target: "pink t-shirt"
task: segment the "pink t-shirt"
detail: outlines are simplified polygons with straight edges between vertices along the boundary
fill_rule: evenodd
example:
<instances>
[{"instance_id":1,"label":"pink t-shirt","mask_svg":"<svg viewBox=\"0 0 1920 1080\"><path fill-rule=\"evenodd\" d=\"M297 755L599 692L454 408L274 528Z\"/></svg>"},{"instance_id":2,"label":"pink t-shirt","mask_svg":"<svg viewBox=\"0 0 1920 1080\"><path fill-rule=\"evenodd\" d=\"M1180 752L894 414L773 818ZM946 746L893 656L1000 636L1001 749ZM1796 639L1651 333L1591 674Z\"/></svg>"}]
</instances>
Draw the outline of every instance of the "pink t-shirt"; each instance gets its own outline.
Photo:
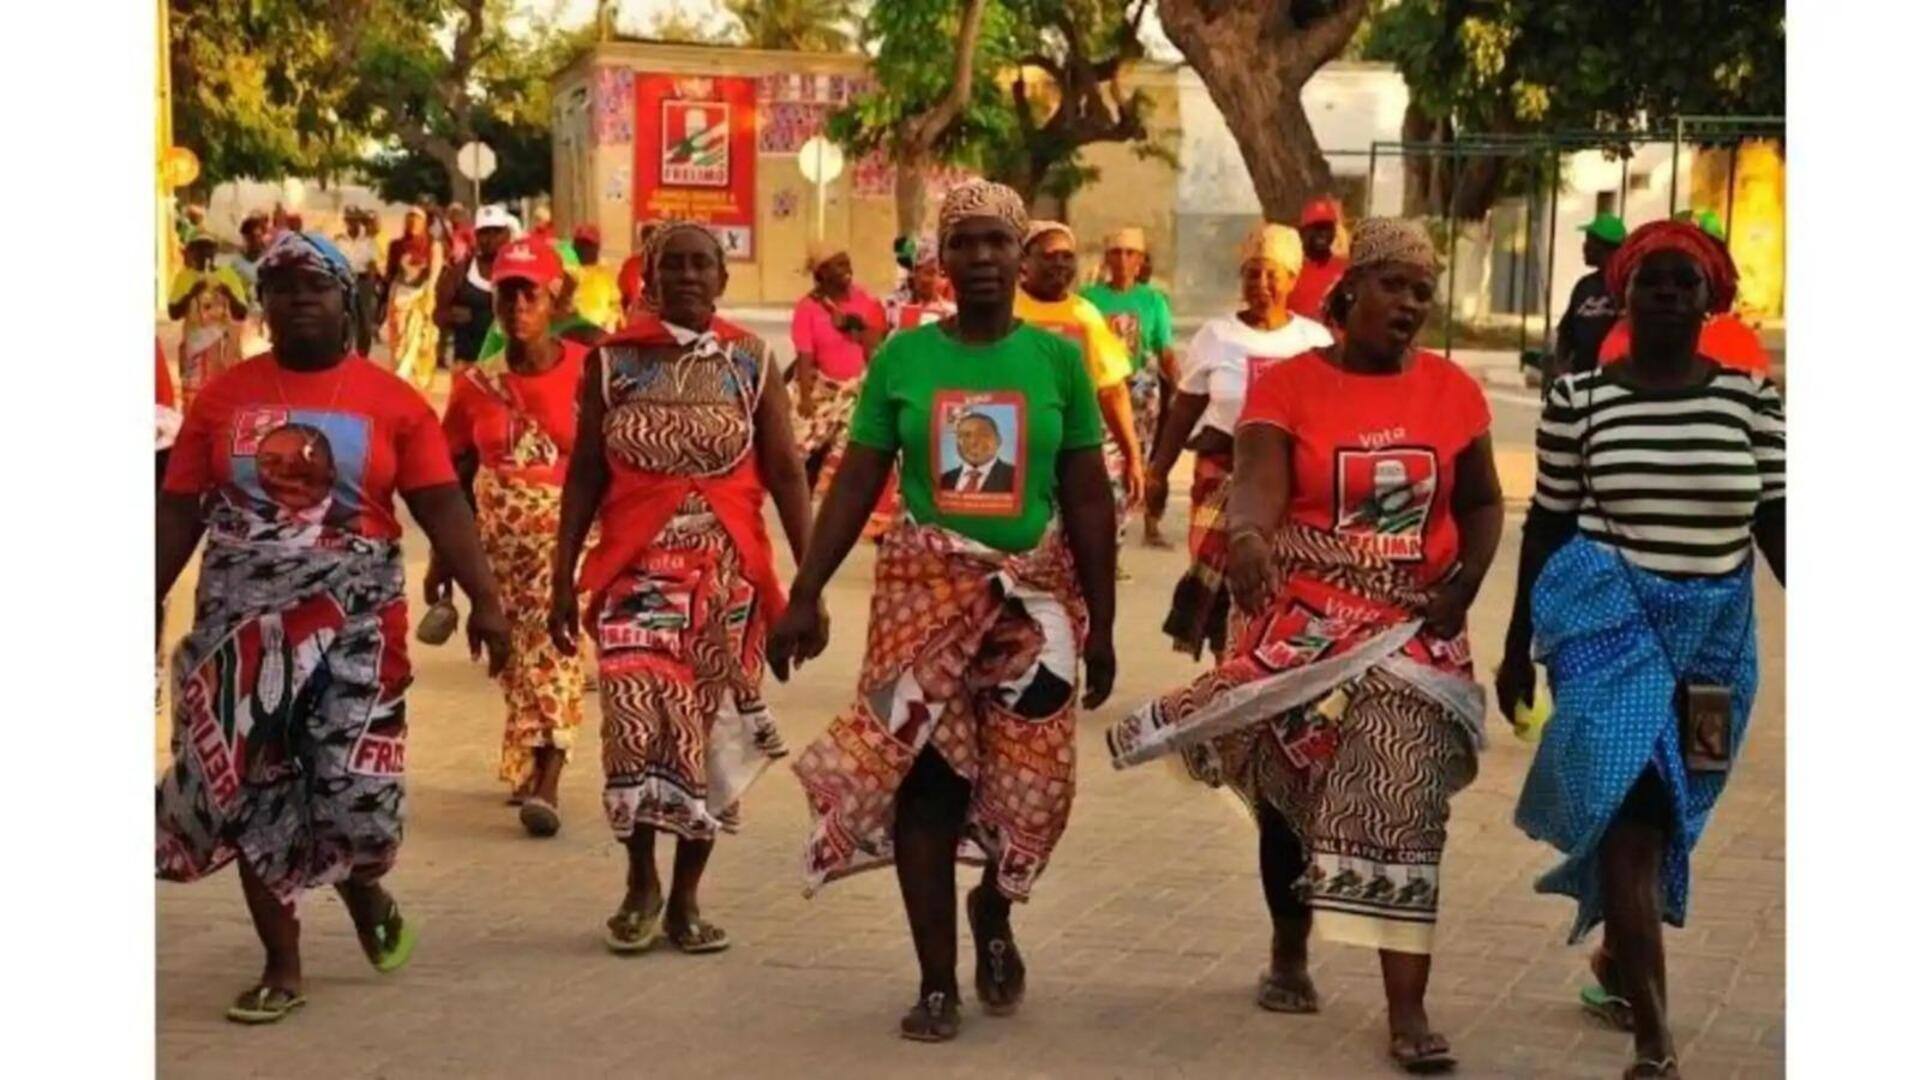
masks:
<instances>
[{"instance_id":1,"label":"pink t-shirt","mask_svg":"<svg viewBox=\"0 0 1920 1080\"><path fill-rule=\"evenodd\" d=\"M820 374L835 381L846 381L857 377L863 372L866 360L858 341L836 329L833 324L836 315L810 294L801 298L794 311L791 334L796 353L811 353ZM851 286L848 299L837 305L839 312L858 315L868 327L886 328L886 318L880 303L857 286Z\"/></svg>"}]
</instances>

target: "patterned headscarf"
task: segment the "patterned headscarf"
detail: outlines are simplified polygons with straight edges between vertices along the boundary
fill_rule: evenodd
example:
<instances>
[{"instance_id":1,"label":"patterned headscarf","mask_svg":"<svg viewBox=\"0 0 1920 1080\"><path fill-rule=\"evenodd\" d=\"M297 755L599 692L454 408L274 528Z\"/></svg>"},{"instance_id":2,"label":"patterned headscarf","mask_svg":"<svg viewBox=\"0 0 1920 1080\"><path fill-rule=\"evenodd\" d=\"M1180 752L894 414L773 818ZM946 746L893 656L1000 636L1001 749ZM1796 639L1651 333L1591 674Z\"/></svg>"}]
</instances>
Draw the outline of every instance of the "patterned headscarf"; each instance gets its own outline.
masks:
<instances>
[{"instance_id":1,"label":"patterned headscarf","mask_svg":"<svg viewBox=\"0 0 1920 1080\"><path fill-rule=\"evenodd\" d=\"M966 218L980 217L994 218L1005 223L1019 236L1025 238L1028 231L1028 216L1025 204L1017 192L1005 185L981 179L974 179L961 183L950 190L943 201L938 218L937 239L939 248L944 249L946 240L955 225Z\"/></svg>"},{"instance_id":2,"label":"patterned headscarf","mask_svg":"<svg viewBox=\"0 0 1920 1080\"><path fill-rule=\"evenodd\" d=\"M1388 263L1410 264L1432 272L1438 272L1439 259L1431 238L1424 224L1411 218L1365 218L1354 227L1350 248L1349 272L1358 271L1370 266Z\"/></svg>"},{"instance_id":3,"label":"patterned headscarf","mask_svg":"<svg viewBox=\"0 0 1920 1080\"><path fill-rule=\"evenodd\" d=\"M1732 307L1738 288L1738 272L1725 246L1693 223L1661 220L1649 222L1634 230L1609 260L1605 275L1608 289L1616 301L1624 306L1627 286L1642 262L1653 253L1660 251L1678 251L1696 263L1709 285L1709 311L1715 314L1724 313Z\"/></svg>"},{"instance_id":4,"label":"patterned headscarf","mask_svg":"<svg viewBox=\"0 0 1920 1080\"><path fill-rule=\"evenodd\" d=\"M700 234L713 243L716 251L721 252L724 259L724 248L717 236L703 224L694 221L672 220L660 223L647 242L643 251L645 272L644 280L651 282L655 275L658 260L670 238L686 233Z\"/></svg>"},{"instance_id":5,"label":"patterned headscarf","mask_svg":"<svg viewBox=\"0 0 1920 1080\"><path fill-rule=\"evenodd\" d=\"M1241 266L1255 260L1271 261L1290 275L1299 276L1304 260L1302 241L1297 230L1287 226L1270 223L1261 223L1242 242L1240 253Z\"/></svg>"},{"instance_id":6,"label":"patterned headscarf","mask_svg":"<svg viewBox=\"0 0 1920 1080\"><path fill-rule=\"evenodd\" d=\"M356 284L351 264L344 254L325 236L317 232L301 232L289 230L281 233L262 256L256 270L262 276L279 271L300 270L310 271L329 277L351 298Z\"/></svg>"}]
</instances>

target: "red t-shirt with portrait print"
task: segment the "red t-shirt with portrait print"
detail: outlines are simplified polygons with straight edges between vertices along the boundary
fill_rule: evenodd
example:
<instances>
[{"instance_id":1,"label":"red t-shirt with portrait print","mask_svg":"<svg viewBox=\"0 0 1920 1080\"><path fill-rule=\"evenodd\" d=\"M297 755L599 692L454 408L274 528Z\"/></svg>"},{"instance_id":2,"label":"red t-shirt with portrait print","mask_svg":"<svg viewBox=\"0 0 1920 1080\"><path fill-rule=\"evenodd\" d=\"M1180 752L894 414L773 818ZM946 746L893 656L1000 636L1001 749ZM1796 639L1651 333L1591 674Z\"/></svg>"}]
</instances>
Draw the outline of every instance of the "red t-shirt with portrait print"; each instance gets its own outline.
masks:
<instances>
[{"instance_id":1,"label":"red t-shirt with portrait print","mask_svg":"<svg viewBox=\"0 0 1920 1080\"><path fill-rule=\"evenodd\" d=\"M162 489L178 495L211 495L239 514L240 525L282 530L282 535L298 535L323 543L331 534L350 533L381 539L399 539L401 528L394 508L394 495L457 482L442 430L428 402L408 383L356 355L320 372L292 372L279 366L270 353L247 360L210 382L195 399L175 444ZM288 525L310 527L287 534Z\"/></svg>"},{"instance_id":2,"label":"red t-shirt with portrait print","mask_svg":"<svg viewBox=\"0 0 1920 1080\"><path fill-rule=\"evenodd\" d=\"M1271 424L1292 436L1292 467L1289 518L1332 533L1404 565L1421 584L1432 584L1446 576L1459 555L1459 533L1451 508L1457 457L1472 441L1490 431L1491 417L1481 386L1462 369L1436 354L1417 350L1402 372L1389 375L1358 375L1345 372L1318 350L1266 366L1251 385L1239 425Z\"/></svg>"},{"instance_id":3,"label":"red t-shirt with portrait print","mask_svg":"<svg viewBox=\"0 0 1920 1080\"><path fill-rule=\"evenodd\" d=\"M454 378L443 423L449 451L455 458L476 451L483 466L498 470L511 470L516 477L539 483L563 485L577 430L577 397L589 348L582 343L561 340L561 357L546 371L528 376L503 369L498 375L489 375L478 367L470 368ZM529 451L541 443L537 433L543 433L559 454L553 461ZM537 426L538 432L527 431L528 425Z\"/></svg>"}]
</instances>

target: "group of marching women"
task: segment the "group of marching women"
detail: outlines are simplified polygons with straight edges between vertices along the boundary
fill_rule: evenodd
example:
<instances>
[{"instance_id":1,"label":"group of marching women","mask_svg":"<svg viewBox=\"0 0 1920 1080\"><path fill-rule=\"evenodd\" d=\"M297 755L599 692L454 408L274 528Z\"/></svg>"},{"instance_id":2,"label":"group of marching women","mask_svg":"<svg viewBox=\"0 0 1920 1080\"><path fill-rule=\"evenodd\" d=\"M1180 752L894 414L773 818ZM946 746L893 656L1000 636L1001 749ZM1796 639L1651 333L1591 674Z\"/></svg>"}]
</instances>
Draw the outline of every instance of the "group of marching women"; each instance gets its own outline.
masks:
<instances>
[{"instance_id":1,"label":"group of marching women","mask_svg":"<svg viewBox=\"0 0 1920 1080\"><path fill-rule=\"evenodd\" d=\"M609 950L718 952L729 939L699 908L698 886L718 834L740 828L743 792L786 750L762 692L828 648L825 589L894 485L900 507L879 539L866 647L851 703L792 764L813 818L803 857L805 891L877 865L895 868L920 972L902 1036L944 1042L959 1031L957 862L983 867L963 901L976 955L973 993L989 1016L1015 1012L1028 984L1011 910L1038 886L1074 802L1076 717L1113 691L1117 503L1161 505L1181 451L1196 452L1189 571L1166 622L1178 649L1213 656L1212 669L1112 725L1105 741L1118 767L1165 757L1248 803L1274 936L1256 1002L1278 1013L1315 1013L1308 933L1380 951L1391 1060L1413 1073L1451 1069L1454 1056L1425 1013L1450 798L1473 781L1486 732L1464 625L1502 535L1503 512L1484 396L1469 375L1417 345L1441 267L1421 225L1363 220L1314 320L1289 305L1304 264L1299 233L1264 224L1241 249L1242 308L1196 335L1148 459L1130 409L1129 366L1064 290L1061 225L1032 223L1012 189L976 180L947 195L924 267L884 309L853 287L841 252L818 251L794 396L759 338L715 315L728 265L709 231L677 222L653 230L642 254L646 304L591 350L549 332L560 272L550 249L516 242L494 260L494 302L506 349L461 375L443 422L409 386L349 350L350 269L324 239L288 233L260 261L260 288L275 347L207 385L175 441L159 510L161 596L205 537L195 625L175 656L173 761L158 786L157 871L191 881L236 860L267 964L229 1016L274 1021L302 1003L296 898L321 884L338 888L376 969L403 966L419 930L381 884L401 841L409 673L396 494L432 543L429 593L465 592L470 645L504 681L510 715L501 778L557 829L557 782L580 717L580 639L593 640L601 682L605 813L629 853L625 893L603 931ZM1518 597L1496 685L1509 717L1532 704L1540 662L1555 701L1516 819L1566 857L1537 887L1578 901L1572 939L1604 926L1587 1004L1634 1033L1632 1076L1675 1076L1660 926L1685 920L1689 859L1739 747L1756 688L1753 546L1784 579L1784 416L1773 385L1695 355L1700 325L1731 302L1736 275L1724 247L1688 224L1658 223L1633 233L1607 271L1633 329L1626 361L1556 382L1539 426L1539 484L1526 525ZM828 412L811 448L834 460L816 514L799 427ZM769 495L798 571L782 583L763 512ZM671 880L661 881L653 845L662 830L676 838Z\"/></svg>"}]
</instances>

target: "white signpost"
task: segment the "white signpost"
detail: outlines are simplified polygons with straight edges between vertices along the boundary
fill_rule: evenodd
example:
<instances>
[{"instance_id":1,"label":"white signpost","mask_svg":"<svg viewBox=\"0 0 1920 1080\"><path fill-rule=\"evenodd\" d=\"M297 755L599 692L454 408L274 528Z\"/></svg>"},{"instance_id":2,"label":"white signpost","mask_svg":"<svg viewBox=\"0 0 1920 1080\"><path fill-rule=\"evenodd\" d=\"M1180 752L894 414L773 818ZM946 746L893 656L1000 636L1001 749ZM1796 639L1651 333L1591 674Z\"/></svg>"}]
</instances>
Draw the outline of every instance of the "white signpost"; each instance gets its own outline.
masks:
<instances>
[{"instance_id":1,"label":"white signpost","mask_svg":"<svg viewBox=\"0 0 1920 1080\"><path fill-rule=\"evenodd\" d=\"M470 141L459 148L455 160L462 175L473 183L473 205L476 211L481 204L481 182L493 175L497 168L497 156L489 146L479 141Z\"/></svg>"},{"instance_id":2,"label":"white signpost","mask_svg":"<svg viewBox=\"0 0 1920 1080\"><path fill-rule=\"evenodd\" d=\"M840 176L845 166L844 156L839 147L822 135L814 135L801 146L799 153L799 168L804 178L816 187L815 239L824 239L824 208L827 185Z\"/></svg>"}]
</instances>

